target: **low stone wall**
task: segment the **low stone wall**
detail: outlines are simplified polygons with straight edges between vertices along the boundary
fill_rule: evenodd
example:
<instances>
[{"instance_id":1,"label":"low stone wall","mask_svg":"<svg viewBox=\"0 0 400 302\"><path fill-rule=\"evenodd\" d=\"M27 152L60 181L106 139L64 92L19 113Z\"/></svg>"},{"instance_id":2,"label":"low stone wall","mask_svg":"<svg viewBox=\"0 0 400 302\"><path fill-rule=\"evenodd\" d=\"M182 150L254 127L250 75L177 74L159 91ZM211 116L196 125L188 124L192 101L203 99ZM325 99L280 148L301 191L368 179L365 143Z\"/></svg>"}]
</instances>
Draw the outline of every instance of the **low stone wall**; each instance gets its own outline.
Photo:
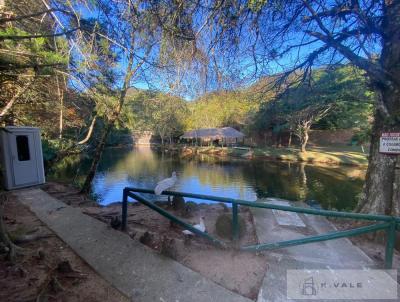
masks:
<instances>
[{"instance_id":1,"label":"low stone wall","mask_svg":"<svg viewBox=\"0 0 400 302\"><path fill-rule=\"evenodd\" d=\"M353 136L355 132L353 129L342 129L338 130L311 130L310 133L309 144L322 146L325 145L349 145Z\"/></svg>"},{"instance_id":2,"label":"low stone wall","mask_svg":"<svg viewBox=\"0 0 400 302\"><path fill-rule=\"evenodd\" d=\"M317 146L336 145L349 145L353 136L355 132L353 129L342 129L338 130L310 130L309 136L309 144ZM257 146L273 146L278 145L284 147L288 145L289 137L289 133L285 132L275 133L271 131L269 131L250 137L246 137L244 142L246 145ZM294 135L292 135L292 145L298 145L298 138Z\"/></svg>"}]
</instances>

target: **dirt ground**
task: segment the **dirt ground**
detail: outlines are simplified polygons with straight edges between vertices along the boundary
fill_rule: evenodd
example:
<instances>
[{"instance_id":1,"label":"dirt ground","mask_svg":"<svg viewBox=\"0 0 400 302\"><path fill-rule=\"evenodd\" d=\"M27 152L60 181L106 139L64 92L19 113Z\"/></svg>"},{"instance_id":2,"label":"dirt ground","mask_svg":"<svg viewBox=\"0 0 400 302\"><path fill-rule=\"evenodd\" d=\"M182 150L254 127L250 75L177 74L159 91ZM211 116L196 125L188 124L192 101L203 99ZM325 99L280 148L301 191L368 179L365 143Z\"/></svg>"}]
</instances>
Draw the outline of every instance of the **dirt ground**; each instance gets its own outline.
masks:
<instances>
[{"instance_id":1,"label":"dirt ground","mask_svg":"<svg viewBox=\"0 0 400 302\"><path fill-rule=\"evenodd\" d=\"M13 267L5 262L0 262L0 301L34 301L46 283L50 301L129 301L124 296L102 279L93 271L60 240L51 233L36 217L20 204L12 202L6 208L6 223L11 232L28 231L39 227L51 236L23 245L23 247L33 251L30 255L19 259L18 265ZM204 238L184 235L181 227L170 223L167 219L145 206L138 203L130 203L128 207L128 233L132 238L177 261L228 289L255 300L267 269L266 255L217 248ZM89 198L80 194L78 190L72 186L56 183L49 183L41 187L48 193L72 206L79 207L88 215L119 228L121 222L117 219L121 212L121 203L115 203L108 206L100 206ZM200 217L205 217L206 232L231 245L231 240L218 236L216 228L217 218L222 215L230 215L231 209L221 204L195 204L186 200L185 210L178 210L170 203L156 203L161 207L192 224L198 224ZM377 243L367 236L359 236L350 238L357 245L369 256L378 262L383 264L385 245ZM253 244L257 243L252 216L248 208L239 208L239 214L246 230L240 240L239 245ZM73 269L72 276L55 270L60 262L68 260ZM333 221L338 229L346 229L358 227L342 220ZM56 288L52 282L48 282L50 272L55 272L62 289ZM395 252L394 267L399 267L400 255ZM39 250L44 252L45 256L42 260L38 254Z\"/></svg>"},{"instance_id":2,"label":"dirt ground","mask_svg":"<svg viewBox=\"0 0 400 302\"><path fill-rule=\"evenodd\" d=\"M128 233L134 240L138 240L144 244L194 270L224 287L252 299L256 298L266 270L266 259L262 254L234 251L230 249L221 249L209 243L206 239L195 236L188 236L181 233L184 229L169 222L169 220L145 206L137 203L128 205ZM232 241L220 237L216 234L215 223L219 215L226 214L228 209L219 204L211 205L202 204L194 206L189 217L183 219L192 224L198 224L200 217L205 217L206 232L229 244ZM111 217L121 214L121 204L116 204L105 207L84 207L83 212L110 224ZM245 222L247 231L240 240L240 244L256 244L256 239L251 214L248 210L239 213ZM180 216L180 212L167 205L160 205L171 213Z\"/></svg>"},{"instance_id":3,"label":"dirt ground","mask_svg":"<svg viewBox=\"0 0 400 302\"><path fill-rule=\"evenodd\" d=\"M24 255L18 256L14 265L0 255L0 301L4 302L53 301L71 302L80 301L92 302L97 301L113 301L129 302L128 298L123 295L98 275L62 241L57 237L31 212L24 206L16 201L10 195L4 209L4 222L12 238L22 238L20 235L36 237L40 237L35 240L17 244L24 249Z\"/></svg>"}]
</instances>

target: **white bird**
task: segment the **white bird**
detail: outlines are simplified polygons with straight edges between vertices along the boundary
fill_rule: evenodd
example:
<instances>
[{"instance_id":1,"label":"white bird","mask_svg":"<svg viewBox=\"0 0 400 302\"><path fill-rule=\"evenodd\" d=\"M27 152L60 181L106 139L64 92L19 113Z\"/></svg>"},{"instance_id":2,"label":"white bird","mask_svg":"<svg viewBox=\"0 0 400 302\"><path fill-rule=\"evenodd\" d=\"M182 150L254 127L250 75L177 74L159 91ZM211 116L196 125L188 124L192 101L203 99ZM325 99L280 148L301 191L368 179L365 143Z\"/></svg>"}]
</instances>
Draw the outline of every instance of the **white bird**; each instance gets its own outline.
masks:
<instances>
[{"instance_id":1,"label":"white bird","mask_svg":"<svg viewBox=\"0 0 400 302\"><path fill-rule=\"evenodd\" d=\"M206 217L200 217L200 223L195 225L193 225L193 227L203 232L205 232L206 228L205 227L204 218ZM186 235L194 235L194 233L188 230L185 230L181 232L185 234Z\"/></svg>"},{"instance_id":2,"label":"white bird","mask_svg":"<svg viewBox=\"0 0 400 302\"><path fill-rule=\"evenodd\" d=\"M169 178L167 178L158 182L154 190L154 191L156 195L161 195L162 192L172 187L176 184L177 180L176 171L172 172L172 176Z\"/></svg>"}]
</instances>

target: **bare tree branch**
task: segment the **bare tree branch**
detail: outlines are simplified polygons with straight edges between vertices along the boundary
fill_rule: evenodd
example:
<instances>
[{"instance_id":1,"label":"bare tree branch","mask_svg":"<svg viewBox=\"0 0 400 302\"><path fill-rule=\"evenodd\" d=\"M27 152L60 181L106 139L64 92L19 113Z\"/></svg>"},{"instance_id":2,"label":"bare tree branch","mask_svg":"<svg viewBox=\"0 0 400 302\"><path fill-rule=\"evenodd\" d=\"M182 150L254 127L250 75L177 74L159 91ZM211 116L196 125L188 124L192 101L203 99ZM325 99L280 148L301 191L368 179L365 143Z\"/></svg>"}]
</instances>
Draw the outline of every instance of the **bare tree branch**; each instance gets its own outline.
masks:
<instances>
[{"instance_id":1,"label":"bare tree branch","mask_svg":"<svg viewBox=\"0 0 400 302\"><path fill-rule=\"evenodd\" d=\"M31 18L37 16L38 16L49 13L56 12L61 12L68 15L74 16L71 12L61 9L55 8L51 8L46 10L26 15L11 17L4 18L0 18L0 24L8 22L19 21L25 19Z\"/></svg>"},{"instance_id":2,"label":"bare tree branch","mask_svg":"<svg viewBox=\"0 0 400 302\"><path fill-rule=\"evenodd\" d=\"M386 73L382 68L382 67L377 64L354 53L351 49L344 45L334 38L328 37L318 32L307 31L308 34L315 37L324 42L326 46L331 47L336 49L349 60L354 64L364 70L376 81L383 85L390 85L390 83L387 83L387 76L388 76L395 81L392 76Z\"/></svg>"},{"instance_id":3,"label":"bare tree branch","mask_svg":"<svg viewBox=\"0 0 400 302\"><path fill-rule=\"evenodd\" d=\"M29 88L32 83L34 79L31 79L27 82L26 82L24 86L18 90L16 94L9 100L5 107L1 110L0 115L0 122L2 121L8 112L23 93Z\"/></svg>"},{"instance_id":4,"label":"bare tree branch","mask_svg":"<svg viewBox=\"0 0 400 302\"><path fill-rule=\"evenodd\" d=\"M78 142L77 141L77 145L81 145L87 143L91 137L91 136L93 132L94 127L97 119L97 115L95 115L92 120L88 130L87 134L85 138Z\"/></svg>"}]
</instances>

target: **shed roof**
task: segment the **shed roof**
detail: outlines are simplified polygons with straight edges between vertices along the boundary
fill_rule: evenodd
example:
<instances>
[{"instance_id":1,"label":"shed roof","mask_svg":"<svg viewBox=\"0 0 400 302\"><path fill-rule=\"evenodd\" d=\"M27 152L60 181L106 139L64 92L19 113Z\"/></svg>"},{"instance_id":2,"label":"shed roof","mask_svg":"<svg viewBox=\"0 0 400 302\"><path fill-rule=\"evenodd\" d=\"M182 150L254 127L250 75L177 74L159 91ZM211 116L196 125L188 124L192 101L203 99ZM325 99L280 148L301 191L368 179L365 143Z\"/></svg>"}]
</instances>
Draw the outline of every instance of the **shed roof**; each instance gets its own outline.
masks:
<instances>
[{"instance_id":1,"label":"shed roof","mask_svg":"<svg viewBox=\"0 0 400 302\"><path fill-rule=\"evenodd\" d=\"M245 136L244 134L237 130L233 128L229 127L225 127L221 128L208 128L192 130L185 133L180 137L185 139L202 138L216 139L227 138L241 138Z\"/></svg>"}]
</instances>

